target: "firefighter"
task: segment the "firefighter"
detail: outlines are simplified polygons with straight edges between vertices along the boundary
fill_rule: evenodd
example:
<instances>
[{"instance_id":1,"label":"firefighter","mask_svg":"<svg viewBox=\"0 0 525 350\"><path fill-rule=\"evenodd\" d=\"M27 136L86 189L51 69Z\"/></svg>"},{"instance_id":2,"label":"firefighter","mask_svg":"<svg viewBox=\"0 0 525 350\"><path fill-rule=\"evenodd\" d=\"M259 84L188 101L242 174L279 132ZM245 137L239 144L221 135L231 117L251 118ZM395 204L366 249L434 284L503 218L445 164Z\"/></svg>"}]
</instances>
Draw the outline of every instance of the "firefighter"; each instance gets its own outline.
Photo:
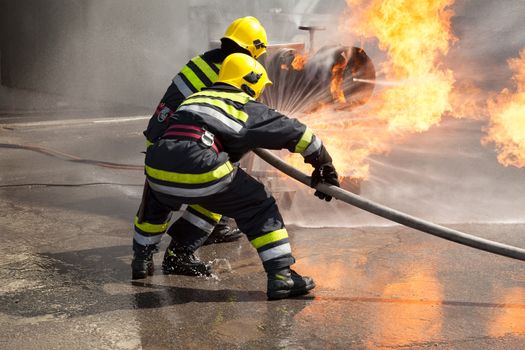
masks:
<instances>
[{"instance_id":1,"label":"firefighter","mask_svg":"<svg viewBox=\"0 0 525 350\"><path fill-rule=\"evenodd\" d=\"M144 132L149 146L159 139L169 125L170 117L184 100L189 95L211 85L216 81L221 64L228 55L234 53L244 53L257 58L266 52L267 36L264 28L256 18L249 16L237 19L230 24L221 40L221 47L192 58L173 79ZM235 241L243 235L238 228L229 227L227 219L218 214L210 212L196 204L188 207L176 224L171 226L168 232L172 239L163 259L163 271L168 274L207 275L211 272L211 268L189 252L205 244ZM170 219L171 211L156 207L154 202L149 201L147 185L145 188L141 207L134 221L134 238L133 245L134 255L132 263L132 279L143 278L153 273L153 253L158 250L158 245Z\"/></svg>"},{"instance_id":2,"label":"firefighter","mask_svg":"<svg viewBox=\"0 0 525 350\"><path fill-rule=\"evenodd\" d=\"M234 218L238 226L257 251L267 275L267 295L269 299L278 299L304 294L316 286L310 277L301 276L289 267L295 262L292 253L287 231L274 198L263 185L234 164L244 155L255 148L284 149L301 154L306 162L313 166L312 182L314 186L319 182L327 182L339 186L337 175L330 156L320 140L305 125L278 112L256 101L265 87L271 83L263 66L249 55L234 52L224 60L215 84L189 96L170 117L171 123L158 141L148 148L145 161L145 171L154 205L166 212L178 208L181 204L198 205L201 210L225 215ZM327 200L332 199L316 191L318 197Z\"/></svg>"}]
</instances>

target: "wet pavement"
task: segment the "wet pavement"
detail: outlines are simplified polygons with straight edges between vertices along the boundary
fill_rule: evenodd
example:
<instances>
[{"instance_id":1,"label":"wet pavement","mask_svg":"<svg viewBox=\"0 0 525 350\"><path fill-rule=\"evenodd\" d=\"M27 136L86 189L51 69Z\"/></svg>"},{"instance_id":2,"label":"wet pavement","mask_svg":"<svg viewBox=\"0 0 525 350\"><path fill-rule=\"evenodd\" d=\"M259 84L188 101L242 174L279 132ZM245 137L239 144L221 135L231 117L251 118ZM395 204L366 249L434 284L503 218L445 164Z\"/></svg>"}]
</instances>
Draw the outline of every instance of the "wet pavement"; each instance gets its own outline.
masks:
<instances>
[{"instance_id":1,"label":"wet pavement","mask_svg":"<svg viewBox=\"0 0 525 350\"><path fill-rule=\"evenodd\" d=\"M131 239L131 219L139 203L143 176L139 169L125 169L117 165L101 166L85 160L141 165L143 143L141 132L146 120L140 117L116 119L78 119L71 122L23 120L23 124L0 125L0 169L0 349L368 349L525 349L525 263L478 251L398 226L365 226L318 228L288 226L296 260L295 270L314 277L317 286L310 295L293 299L268 302L265 297L266 279L256 254L245 238L238 242L202 247L197 254L214 265L215 275L211 278L162 275L158 270L150 279L130 281ZM497 224L464 223L452 227L495 240L525 247L525 223ZM5 148L5 144L44 147L43 152L26 149ZM154 257L158 267L162 258L162 251Z\"/></svg>"}]
</instances>

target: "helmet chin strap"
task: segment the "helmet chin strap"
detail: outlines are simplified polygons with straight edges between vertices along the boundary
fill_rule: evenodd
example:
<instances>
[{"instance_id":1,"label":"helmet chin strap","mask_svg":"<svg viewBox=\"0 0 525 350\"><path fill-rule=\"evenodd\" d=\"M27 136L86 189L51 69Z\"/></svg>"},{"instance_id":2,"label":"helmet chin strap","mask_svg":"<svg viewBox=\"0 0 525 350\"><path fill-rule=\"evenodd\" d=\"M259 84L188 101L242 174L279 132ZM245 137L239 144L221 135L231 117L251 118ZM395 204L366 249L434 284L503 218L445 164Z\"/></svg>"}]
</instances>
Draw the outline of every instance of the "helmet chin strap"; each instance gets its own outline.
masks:
<instances>
[{"instance_id":1,"label":"helmet chin strap","mask_svg":"<svg viewBox=\"0 0 525 350\"><path fill-rule=\"evenodd\" d=\"M243 91L252 97L255 97L255 91L248 86L249 85L244 84L242 85L241 86L242 91Z\"/></svg>"}]
</instances>

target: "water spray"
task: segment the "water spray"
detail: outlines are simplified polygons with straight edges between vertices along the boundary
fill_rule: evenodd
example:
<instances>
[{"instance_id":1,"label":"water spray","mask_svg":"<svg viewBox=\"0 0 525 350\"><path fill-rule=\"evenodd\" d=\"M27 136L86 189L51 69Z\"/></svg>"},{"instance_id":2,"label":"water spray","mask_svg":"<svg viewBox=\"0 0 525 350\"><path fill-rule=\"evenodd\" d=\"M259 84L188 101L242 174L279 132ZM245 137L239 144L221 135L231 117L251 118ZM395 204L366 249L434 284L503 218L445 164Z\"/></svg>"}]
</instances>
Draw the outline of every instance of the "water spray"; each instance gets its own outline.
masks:
<instances>
[{"instance_id":1,"label":"water spray","mask_svg":"<svg viewBox=\"0 0 525 350\"><path fill-rule=\"evenodd\" d=\"M337 199L384 218L414 229L451 241L477 249L519 260L525 261L525 249L489 240L455 230L426 221L374 202L335 186L320 183L315 189L318 190ZM271 165L294 179L310 187L311 182L311 178L297 169L291 166L269 151L262 149L255 149L254 153Z\"/></svg>"},{"instance_id":2,"label":"water spray","mask_svg":"<svg viewBox=\"0 0 525 350\"><path fill-rule=\"evenodd\" d=\"M401 86L406 84L405 82L401 81L392 81L376 79L367 79L355 78L356 77L352 78L352 81L357 82L368 84L386 86Z\"/></svg>"}]
</instances>

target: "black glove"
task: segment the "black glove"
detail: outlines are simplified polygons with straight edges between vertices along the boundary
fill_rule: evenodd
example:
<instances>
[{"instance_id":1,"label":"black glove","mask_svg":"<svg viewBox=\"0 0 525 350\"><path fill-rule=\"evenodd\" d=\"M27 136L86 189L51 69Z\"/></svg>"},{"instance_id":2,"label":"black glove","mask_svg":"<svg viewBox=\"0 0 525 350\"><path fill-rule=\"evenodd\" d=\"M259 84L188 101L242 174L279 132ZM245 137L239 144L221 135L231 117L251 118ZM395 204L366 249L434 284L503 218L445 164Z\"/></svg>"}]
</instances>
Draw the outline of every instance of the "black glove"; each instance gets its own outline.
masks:
<instances>
[{"instance_id":1,"label":"black glove","mask_svg":"<svg viewBox=\"0 0 525 350\"><path fill-rule=\"evenodd\" d=\"M338 180L338 175L334 167L330 162L320 166L315 169L312 174L311 179L311 187L315 188L319 183L325 183L340 187L340 184ZM332 197L322 192L316 190L314 194L315 196L328 202L331 201Z\"/></svg>"},{"instance_id":2,"label":"black glove","mask_svg":"<svg viewBox=\"0 0 525 350\"><path fill-rule=\"evenodd\" d=\"M304 161L312 165L315 169L312 174L311 179L311 185L314 189L319 183L328 183L338 187L340 186L337 173L332 163L332 159L323 144L319 150L319 151L305 157ZM319 198L329 201L333 198L319 191L315 191L314 195Z\"/></svg>"}]
</instances>

